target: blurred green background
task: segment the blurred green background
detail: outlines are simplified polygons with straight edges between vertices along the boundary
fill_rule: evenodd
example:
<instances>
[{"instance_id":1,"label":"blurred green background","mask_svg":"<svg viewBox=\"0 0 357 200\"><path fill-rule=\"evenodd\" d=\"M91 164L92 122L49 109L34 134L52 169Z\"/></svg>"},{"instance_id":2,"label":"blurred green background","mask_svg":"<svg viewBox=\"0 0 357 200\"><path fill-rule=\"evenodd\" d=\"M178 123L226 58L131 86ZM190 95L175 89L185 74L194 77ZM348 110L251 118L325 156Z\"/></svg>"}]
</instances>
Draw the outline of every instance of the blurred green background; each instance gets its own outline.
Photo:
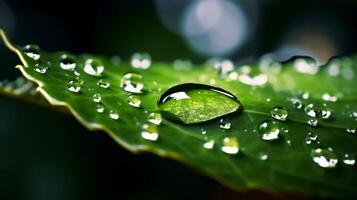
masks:
<instances>
[{"instance_id":1,"label":"blurred green background","mask_svg":"<svg viewBox=\"0 0 357 200\"><path fill-rule=\"evenodd\" d=\"M118 55L123 59L129 59L134 52L149 52L154 60L170 62L176 59L186 59L200 64L210 57L217 56L229 58L236 62L249 62L266 53L271 53L279 60L285 60L295 55L310 55L320 63L325 63L330 56L351 54L357 52L357 1L326 1L242 0L126 0L79 1L61 0L0 0L0 25L17 44L37 43L46 51L68 50L77 53L91 53L109 56ZM262 199L302 198L298 196L287 196L279 197L258 191L234 192L194 170L188 168L178 162L148 154L133 155L118 145L102 132L91 133L83 128L74 118L58 113L0 97L0 199L28 199L32 200L83 199ZM0 43L0 79L13 79L20 74L14 67L20 61Z\"/></svg>"}]
</instances>

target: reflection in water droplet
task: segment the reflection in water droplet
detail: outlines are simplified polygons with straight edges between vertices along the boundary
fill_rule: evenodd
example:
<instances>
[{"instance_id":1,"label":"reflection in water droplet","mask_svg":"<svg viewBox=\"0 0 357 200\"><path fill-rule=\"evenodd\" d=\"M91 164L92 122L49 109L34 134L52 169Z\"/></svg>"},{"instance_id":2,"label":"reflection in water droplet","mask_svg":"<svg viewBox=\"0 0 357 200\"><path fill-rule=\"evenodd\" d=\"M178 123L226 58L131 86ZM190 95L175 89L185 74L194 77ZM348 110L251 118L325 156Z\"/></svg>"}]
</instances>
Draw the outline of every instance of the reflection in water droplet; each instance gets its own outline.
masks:
<instances>
[{"instance_id":1,"label":"reflection in water droplet","mask_svg":"<svg viewBox=\"0 0 357 200\"><path fill-rule=\"evenodd\" d=\"M276 106L278 107L273 108L271 111L271 113L272 117L278 120L282 121L286 121L286 120L288 116L288 112L286 108L284 107Z\"/></svg>"},{"instance_id":2,"label":"reflection in water droplet","mask_svg":"<svg viewBox=\"0 0 357 200\"><path fill-rule=\"evenodd\" d=\"M220 119L219 123L220 125L218 126L222 129L226 129L227 130L231 128L231 122L227 119Z\"/></svg>"},{"instance_id":3,"label":"reflection in water droplet","mask_svg":"<svg viewBox=\"0 0 357 200\"><path fill-rule=\"evenodd\" d=\"M102 88L106 89L110 87L110 82L106 81L106 80L101 79L97 81L97 85Z\"/></svg>"},{"instance_id":4,"label":"reflection in water droplet","mask_svg":"<svg viewBox=\"0 0 357 200\"><path fill-rule=\"evenodd\" d=\"M155 141L157 140L159 136L156 125L154 124L143 124L142 127L141 134L142 138L147 139L145 140Z\"/></svg>"},{"instance_id":5,"label":"reflection in water droplet","mask_svg":"<svg viewBox=\"0 0 357 200\"><path fill-rule=\"evenodd\" d=\"M308 74L315 74L319 71L319 67L316 62L313 58L309 58L305 57L306 58L299 58L295 59L293 64L294 68L297 72Z\"/></svg>"},{"instance_id":6,"label":"reflection in water droplet","mask_svg":"<svg viewBox=\"0 0 357 200\"><path fill-rule=\"evenodd\" d=\"M81 88L81 84L80 81L77 80L77 79L74 79L70 80L67 84L67 90L72 91L70 92L76 93L80 92Z\"/></svg>"},{"instance_id":7,"label":"reflection in water droplet","mask_svg":"<svg viewBox=\"0 0 357 200\"><path fill-rule=\"evenodd\" d=\"M234 95L220 88L207 85L190 83L178 85L169 89L162 95L158 101L158 105L164 117L166 117L171 120L179 121L188 124L198 123L214 119L236 112L242 107L240 103ZM225 129L229 129L231 124L226 122L226 120L222 120L221 128Z\"/></svg>"},{"instance_id":8,"label":"reflection in water droplet","mask_svg":"<svg viewBox=\"0 0 357 200\"><path fill-rule=\"evenodd\" d=\"M159 125L161 124L162 120L161 114L159 113L150 113L148 117L148 121L154 124Z\"/></svg>"},{"instance_id":9,"label":"reflection in water droplet","mask_svg":"<svg viewBox=\"0 0 357 200\"><path fill-rule=\"evenodd\" d=\"M294 108L299 109L301 109L303 106L301 100L297 98L290 98L291 103L292 103Z\"/></svg>"},{"instance_id":10,"label":"reflection in water droplet","mask_svg":"<svg viewBox=\"0 0 357 200\"><path fill-rule=\"evenodd\" d=\"M40 57L40 49L38 45L27 45L23 47L23 51L25 54L26 55L34 60L38 60Z\"/></svg>"},{"instance_id":11,"label":"reflection in water droplet","mask_svg":"<svg viewBox=\"0 0 357 200\"><path fill-rule=\"evenodd\" d=\"M101 95L99 93L95 93L92 97L93 101L97 103L99 103L101 100Z\"/></svg>"},{"instance_id":12,"label":"reflection in water droplet","mask_svg":"<svg viewBox=\"0 0 357 200\"><path fill-rule=\"evenodd\" d=\"M93 76L101 76L104 71L104 66L100 60L96 59L88 59L85 61L84 72L86 73Z\"/></svg>"},{"instance_id":13,"label":"reflection in water droplet","mask_svg":"<svg viewBox=\"0 0 357 200\"><path fill-rule=\"evenodd\" d=\"M105 109L103 104L102 103L98 103L96 106L96 111L99 113L103 113Z\"/></svg>"},{"instance_id":14,"label":"reflection in water droplet","mask_svg":"<svg viewBox=\"0 0 357 200\"><path fill-rule=\"evenodd\" d=\"M334 96L328 93L324 93L322 96L322 99L326 101L332 102L336 102L338 100L337 96Z\"/></svg>"},{"instance_id":15,"label":"reflection in water droplet","mask_svg":"<svg viewBox=\"0 0 357 200\"><path fill-rule=\"evenodd\" d=\"M346 128L346 130L348 133L352 133L352 134L356 133L356 128Z\"/></svg>"},{"instance_id":16,"label":"reflection in water droplet","mask_svg":"<svg viewBox=\"0 0 357 200\"><path fill-rule=\"evenodd\" d=\"M278 124L274 121L270 120L266 120L262 122L261 122L258 128L259 131L262 135L262 139L268 141L276 140L279 139L280 131Z\"/></svg>"},{"instance_id":17,"label":"reflection in water droplet","mask_svg":"<svg viewBox=\"0 0 357 200\"><path fill-rule=\"evenodd\" d=\"M304 109L305 113L310 116L316 118L329 119L331 116L331 111L327 109L326 105L324 104L315 104L309 103Z\"/></svg>"},{"instance_id":18,"label":"reflection in water droplet","mask_svg":"<svg viewBox=\"0 0 357 200\"><path fill-rule=\"evenodd\" d=\"M109 115L110 118L114 120L115 120L119 119L119 115L117 111L113 110L110 110Z\"/></svg>"},{"instance_id":19,"label":"reflection in water droplet","mask_svg":"<svg viewBox=\"0 0 357 200\"><path fill-rule=\"evenodd\" d=\"M129 105L135 107L139 108L141 104L141 100L139 96L135 95L130 95L127 100Z\"/></svg>"},{"instance_id":20,"label":"reflection in water droplet","mask_svg":"<svg viewBox=\"0 0 357 200\"><path fill-rule=\"evenodd\" d=\"M131 65L135 68L144 69L148 69L151 65L151 56L147 53L136 53L132 55L131 60Z\"/></svg>"},{"instance_id":21,"label":"reflection in water droplet","mask_svg":"<svg viewBox=\"0 0 357 200\"><path fill-rule=\"evenodd\" d=\"M48 68L48 66L46 64L42 63L37 63L36 65L35 63L34 70L39 73L44 74L47 72Z\"/></svg>"},{"instance_id":22,"label":"reflection in water droplet","mask_svg":"<svg viewBox=\"0 0 357 200\"><path fill-rule=\"evenodd\" d=\"M209 140L203 144L203 147L207 149L212 149L214 147L215 141L211 139L212 140Z\"/></svg>"},{"instance_id":23,"label":"reflection in water droplet","mask_svg":"<svg viewBox=\"0 0 357 200\"><path fill-rule=\"evenodd\" d=\"M126 73L122 78L120 87L125 91L127 92L136 93L142 93L142 92L144 85L142 81L142 77L140 74L134 73Z\"/></svg>"},{"instance_id":24,"label":"reflection in water droplet","mask_svg":"<svg viewBox=\"0 0 357 200\"><path fill-rule=\"evenodd\" d=\"M63 54L62 56L61 54L60 61L60 65L61 69L65 70L74 71L74 70L76 66L75 59L74 55L68 54Z\"/></svg>"},{"instance_id":25,"label":"reflection in water droplet","mask_svg":"<svg viewBox=\"0 0 357 200\"><path fill-rule=\"evenodd\" d=\"M318 124L318 120L316 119L309 119L308 121L307 119L307 124L313 126L317 126Z\"/></svg>"},{"instance_id":26,"label":"reflection in water droplet","mask_svg":"<svg viewBox=\"0 0 357 200\"><path fill-rule=\"evenodd\" d=\"M234 137L226 137L224 138L223 139L223 146L221 148L222 151L228 154L237 154L239 151L239 145L238 140Z\"/></svg>"},{"instance_id":27,"label":"reflection in water droplet","mask_svg":"<svg viewBox=\"0 0 357 200\"><path fill-rule=\"evenodd\" d=\"M351 154L347 153L343 155L343 159L342 159L344 164L348 165L352 165L351 166L355 164L356 161L355 158L354 154Z\"/></svg>"},{"instance_id":28,"label":"reflection in water droplet","mask_svg":"<svg viewBox=\"0 0 357 200\"><path fill-rule=\"evenodd\" d=\"M337 166L338 160L338 159L334 152L332 148L316 148L311 151L311 156L314 162L320 166L320 167L327 168L334 168Z\"/></svg>"}]
</instances>

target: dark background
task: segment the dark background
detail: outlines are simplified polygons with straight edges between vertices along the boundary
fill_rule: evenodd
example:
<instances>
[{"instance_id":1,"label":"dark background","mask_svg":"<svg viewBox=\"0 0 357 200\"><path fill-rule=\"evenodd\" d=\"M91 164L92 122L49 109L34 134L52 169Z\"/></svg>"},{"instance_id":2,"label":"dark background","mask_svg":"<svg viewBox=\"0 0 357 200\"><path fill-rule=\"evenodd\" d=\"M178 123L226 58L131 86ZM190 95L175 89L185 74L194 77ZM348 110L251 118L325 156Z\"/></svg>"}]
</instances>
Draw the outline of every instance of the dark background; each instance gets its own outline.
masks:
<instances>
[{"instance_id":1,"label":"dark background","mask_svg":"<svg viewBox=\"0 0 357 200\"><path fill-rule=\"evenodd\" d=\"M0 97L0 199L31 199L35 200L50 199L214 199L280 198L266 193L255 191L239 193L231 191L218 183L177 162L147 154L133 155L118 145L102 132L91 133L86 130L75 120L65 115ZM127 60L133 52L145 51L150 53L154 61L171 61L178 58L191 60L196 63L201 63L210 56L192 49L184 36L164 25L164 21L170 18L161 15L157 5L163 5L167 12L183 10L194 1L184 0L164 0L158 1L140 0L104 0L92 2L86 1L54 0L50 1L0 0L0 26L6 30L13 41L19 44L36 43L43 49L49 51L67 50L77 53L85 52L110 56L117 55ZM271 52L282 60L298 54L312 55L321 63L325 63L330 56L357 53L356 37L357 33L357 1L336 1L326 0L322 1L246 0L232 0L246 12L249 28L247 36L242 44L224 56L239 61L253 59L263 54ZM20 74L13 68L19 61L0 44L0 79L12 79Z\"/></svg>"}]
</instances>

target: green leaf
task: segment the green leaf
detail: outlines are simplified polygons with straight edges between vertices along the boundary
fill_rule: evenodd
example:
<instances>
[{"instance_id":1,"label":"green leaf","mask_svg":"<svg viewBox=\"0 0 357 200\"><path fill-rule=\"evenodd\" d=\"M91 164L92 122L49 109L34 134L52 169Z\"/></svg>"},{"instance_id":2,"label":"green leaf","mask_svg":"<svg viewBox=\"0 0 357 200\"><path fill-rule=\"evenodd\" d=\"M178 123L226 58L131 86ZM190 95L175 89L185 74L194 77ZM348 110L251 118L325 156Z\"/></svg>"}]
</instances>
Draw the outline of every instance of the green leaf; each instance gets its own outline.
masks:
<instances>
[{"instance_id":1,"label":"green leaf","mask_svg":"<svg viewBox=\"0 0 357 200\"><path fill-rule=\"evenodd\" d=\"M86 128L104 130L118 143L132 152L149 151L162 156L167 156L183 161L235 189L257 188L276 192L295 191L316 196L352 198L357 191L357 171L354 161L354 156L357 152L356 128L357 110L356 64L357 58L352 56L333 59L325 66L318 67L311 59L299 57L285 63L278 63L265 56L256 64L240 66L233 69L230 62L209 62L204 65L194 66L186 62L177 61L173 64L167 63L151 63L147 56L138 57L131 63L88 54L75 56L67 52L45 52L35 46L20 47L9 42L3 32L0 32L7 46L19 56L23 65L17 67L27 79L38 84L38 90L54 106L65 106ZM179 102L174 99L169 99L170 103L159 106L158 102L167 91L175 86L189 83L203 84L220 88L237 97L237 101L205 89L195 89L183 88L190 100ZM167 116L167 113L180 121L178 122ZM159 111L164 111L165 115L161 116Z\"/></svg>"}]
</instances>

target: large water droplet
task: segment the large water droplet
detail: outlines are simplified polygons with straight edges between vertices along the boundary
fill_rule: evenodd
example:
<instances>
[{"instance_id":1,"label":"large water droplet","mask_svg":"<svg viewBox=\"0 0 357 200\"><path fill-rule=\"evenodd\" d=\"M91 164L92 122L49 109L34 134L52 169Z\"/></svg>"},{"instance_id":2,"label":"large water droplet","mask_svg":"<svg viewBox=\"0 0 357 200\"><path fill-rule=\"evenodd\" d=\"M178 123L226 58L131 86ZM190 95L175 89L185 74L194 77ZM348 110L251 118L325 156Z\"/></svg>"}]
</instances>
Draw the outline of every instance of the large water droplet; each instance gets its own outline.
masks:
<instances>
[{"instance_id":1,"label":"large water droplet","mask_svg":"<svg viewBox=\"0 0 357 200\"><path fill-rule=\"evenodd\" d=\"M67 89L72 92L75 93L79 93L81 89L82 84L81 83L81 82L76 79L74 79L70 80L67 84Z\"/></svg>"},{"instance_id":2,"label":"large water droplet","mask_svg":"<svg viewBox=\"0 0 357 200\"><path fill-rule=\"evenodd\" d=\"M40 57L40 49L38 45L27 45L23 47L23 51L25 54L26 55L34 60L38 60Z\"/></svg>"},{"instance_id":3,"label":"large water droplet","mask_svg":"<svg viewBox=\"0 0 357 200\"><path fill-rule=\"evenodd\" d=\"M101 76L104 71L104 66L100 60L96 59L87 59L85 62L84 69L83 69L85 73L86 73L93 76Z\"/></svg>"},{"instance_id":4,"label":"large water droplet","mask_svg":"<svg viewBox=\"0 0 357 200\"><path fill-rule=\"evenodd\" d=\"M338 159L332 148L316 148L311 151L311 156L314 162L320 166L320 167L327 168L334 168L337 166L338 160Z\"/></svg>"},{"instance_id":5,"label":"large water droplet","mask_svg":"<svg viewBox=\"0 0 357 200\"><path fill-rule=\"evenodd\" d=\"M154 124L159 125L161 124L162 120L161 114L159 113L150 113L148 117L148 121Z\"/></svg>"},{"instance_id":6,"label":"large water droplet","mask_svg":"<svg viewBox=\"0 0 357 200\"><path fill-rule=\"evenodd\" d=\"M127 100L129 105L135 107L139 108L141 104L141 100L139 96L135 95L130 95Z\"/></svg>"},{"instance_id":7,"label":"large water droplet","mask_svg":"<svg viewBox=\"0 0 357 200\"><path fill-rule=\"evenodd\" d=\"M121 86L120 86L124 91L134 93L142 93L142 92L144 85L142 81L142 77L140 74L134 73L126 73L122 78L121 82Z\"/></svg>"},{"instance_id":8,"label":"large water droplet","mask_svg":"<svg viewBox=\"0 0 357 200\"><path fill-rule=\"evenodd\" d=\"M223 144L221 148L221 151L225 152L223 153L232 154L237 154L239 151L239 145L238 140L234 137L226 137L224 138L223 139Z\"/></svg>"},{"instance_id":9,"label":"large water droplet","mask_svg":"<svg viewBox=\"0 0 357 200\"><path fill-rule=\"evenodd\" d=\"M263 140L270 141L279 139L280 132L280 128L277 122L270 120L266 120L262 122L261 122L258 128L259 131L262 136L261 136Z\"/></svg>"},{"instance_id":10,"label":"large water droplet","mask_svg":"<svg viewBox=\"0 0 357 200\"><path fill-rule=\"evenodd\" d=\"M134 55L133 53L131 60L131 64L134 68L147 69L151 66L151 56L147 53L135 53Z\"/></svg>"},{"instance_id":11,"label":"large water droplet","mask_svg":"<svg viewBox=\"0 0 357 200\"><path fill-rule=\"evenodd\" d=\"M48 66L44 63L36 63L34 66L34 70L39 73L44 74L47 72L48 68Z\"/></svg>"},{"instance_id":12,"label":"large water droplet","mask_svg":"<svg viewBox=\"0 0 357 200\"><path fill-rule=\"evenodd\" d=\"M355 156L356 155L352 154L346 153L345 155L344 153L342 160L344 164L352 166L354 165L356 161Z\"/></svg>"},{"instance_id":13,"label":"large water droplet","mask_svg":"<svg viewBox=\"0 0 357 200\"><path fill-rule=\"evenodd\" d=\"M188 83L175 86L169 89L162 95L158 101L158 105L165 117L188 124L198 123L224 116L228 114L233 113L237 111L242 107L240 103L234 95L222 89L216 87L200 84Z\"/></svg>"},{"instance_id":14,"label":"large water droplet","mask_svg":"<svg viewBox=\"0 0 357 200\"><path fill-rule=\"evenodd\" d=\"M147 139L145 140L155 141L157 140L159 136L156 125L154 124L143 124L142 127L141 134L142 138Z\"/></svg>"},{"instance_id":15,"label":"large water droplet","mask_svg":"<svg viewBox=\"0 0 357 200\"><path fill-rule=\"evenodd\" d=\"M74 71L76 66L75 59L74 55L68 54L63 54L62 56L61 54L60 61L60 65L61 69L72 71Z\"/></svg>"},{"instance_id":16,"label":"large water droplet","mask_svg":"<svg viewBox=\"0 0 357 200\"><path fill-rule=\"evenodd\" d=\"M324 104L315 104L309 103L304 109L305 113L310 116L316 118L329 119L331 116L331 111L326 108L328 107Z\"/></svg>"},{"instance_id":17,"label":"large water droplet","mask_svg":"<svg viewBox=\"0 0 357 200\"><path fill-rule=\"evenodd\" d=\"M106 89L110 87L110 82L106 81L106 80L101 79L97 81L97 85L102 88Z\"/></svg>"},{"instance_id":18,"label":"large water droplet","mask_svg":"<svg viewBox=\"0 0 357 200\"><path fill-rule=\"evenodd\" d=\"M286 108L284 107L276 106L278 107L273 108L271 111L271 113L272 117L278 120L282 121L286 121L286 120L288 116L288 112Z\"/></svg>"}]
</instances>

